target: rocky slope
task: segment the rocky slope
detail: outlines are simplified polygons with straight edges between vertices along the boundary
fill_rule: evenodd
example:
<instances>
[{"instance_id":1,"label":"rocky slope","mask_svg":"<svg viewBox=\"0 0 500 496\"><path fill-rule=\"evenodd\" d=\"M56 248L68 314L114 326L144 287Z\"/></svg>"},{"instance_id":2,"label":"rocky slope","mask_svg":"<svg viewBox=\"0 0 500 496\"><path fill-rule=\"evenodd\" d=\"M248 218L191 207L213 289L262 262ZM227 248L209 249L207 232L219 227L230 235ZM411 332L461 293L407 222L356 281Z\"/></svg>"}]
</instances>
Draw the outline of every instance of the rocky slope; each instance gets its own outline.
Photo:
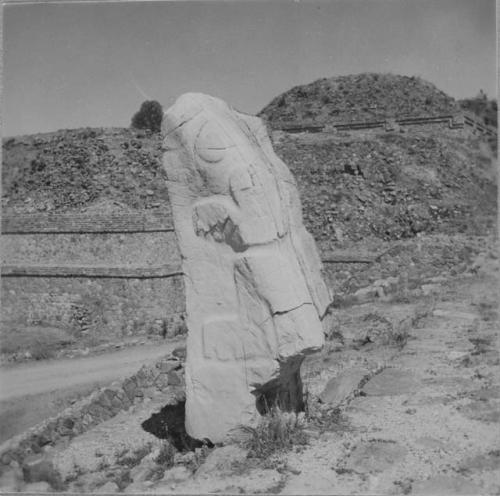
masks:
<instances>
[{"instance_id":1,"label":"rocky slope","mask_svg":"<svg viewBox=\"0 0 500 496\"><path fill-rule=\"evenodd\" d=\"M28 212L80 210L104 203L111 208L142 210L152 208L164 208L167 192L160 163L161 157L161 143L158 135L142 131L118 128L85 128L11 138L3 141L3 165L2 169L3 205L8 211Z\"/></svg>"},{"instance_id":2,"label":"rocky slope","mask_svg":"<svg viewBox=\"0 0 500 496\"><path fill-rule=\"evenodd\" d=\"M459 107L454 99L450 97L430 83L420 78L388 74L365 73L359 74L320 79L309 84L294 87L273 99L259 114L270 122L272 126L282 121L306 122L323 124L330 123L356 121L371 121L393 116L423 116L449 114L458 111Z\"/></svg>"},{"instance_id":3,"label":"rocky slope","mask_svg":"<svg viewBox=\"0 0 500 496\"><path fill-rule=\"evenodd\" d=\"M318 241L333 241L336 245L350 242L359 242L371 236L387 240L410 238L420 233L441 232L458 232L481 233L493 224L496 211L496 184L494 164L486 145L476 140L425 133L406 134L386 133L375 137L322 140L304 143L299 139L288 139L276 145L277 152L291 168L297 179L303 203L306 222Z\"/></svg>"},{"instance_id":4,"label":"rocky slope","mask_svg":"<svg viewBox=\"0 0 500 496\"><path fill-rule=\"evenodd\" d=\"M303 203L306 225L318 241L327 241L339 245L357 242L370 236L386 240L408 238L418 234L438 231L457 232L465 231L481 233L493 224L496 211L496 176L493 156L487 145L477 139L431 134L399 134L386 133L373 137L352 137L304 142L290 137L275 143L275 150L289 166L297 179ZM3 140L3 213L123 210L153 209L160 212L169 210L168 197L161 165L161 141L158 135L124 129L79 129Z\"/></svg>"}]
</instances>

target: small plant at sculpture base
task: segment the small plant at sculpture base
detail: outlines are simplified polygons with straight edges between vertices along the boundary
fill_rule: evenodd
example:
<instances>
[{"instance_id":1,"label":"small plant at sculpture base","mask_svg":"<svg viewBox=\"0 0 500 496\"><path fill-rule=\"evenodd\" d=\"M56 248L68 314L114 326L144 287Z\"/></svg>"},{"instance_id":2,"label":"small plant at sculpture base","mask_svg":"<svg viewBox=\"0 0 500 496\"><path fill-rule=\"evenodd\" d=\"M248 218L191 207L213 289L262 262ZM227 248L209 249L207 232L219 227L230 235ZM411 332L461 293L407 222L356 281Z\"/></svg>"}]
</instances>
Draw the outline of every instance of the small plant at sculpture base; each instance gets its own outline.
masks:
<instances>
[{"instance_id":1,"label":"small plant at sculpture base","mask_svg":"<svg viewBox=\"0 0 500 496\"><path fill-rule=\"evenodd\" d=\"M332 407L328 405L323 405L317 402L312 402L308 409L308 413L307 417L309 426L314 430L316 430L320 435L325 432L347 432L352 431L352 427L350 424L348 419L339 407Z\"/></svg>"},{"instance_id":2,"label":"small plant at sculpture base","mask_svg":"<svg viewBox=\"0 0 500 496\"><path fill-rule=\"evenodd\" d=\"M161 446L159 453L155 461L165 469L171 468L174 464L174 458L177 451L173 445L168 441L164 441Z\"/></svg>"},{"instance_id":3,"label":"small plant at sculpture base","mask_svg":"<svg viewBox=\"0 0 500 496\"><path fill-rule=\"evenodd\" d=\"M248 458L254 458L265 459L278 452L289 450L296 446L302 446L307 444L309 439L305 429L305 413L284 412L276 405L265 415L261 419L259 423L256 427L246 426L240 426L241 431L246 434L245 438L242 442L243 446L248 450Z\"/></svg>"}]
</instances>

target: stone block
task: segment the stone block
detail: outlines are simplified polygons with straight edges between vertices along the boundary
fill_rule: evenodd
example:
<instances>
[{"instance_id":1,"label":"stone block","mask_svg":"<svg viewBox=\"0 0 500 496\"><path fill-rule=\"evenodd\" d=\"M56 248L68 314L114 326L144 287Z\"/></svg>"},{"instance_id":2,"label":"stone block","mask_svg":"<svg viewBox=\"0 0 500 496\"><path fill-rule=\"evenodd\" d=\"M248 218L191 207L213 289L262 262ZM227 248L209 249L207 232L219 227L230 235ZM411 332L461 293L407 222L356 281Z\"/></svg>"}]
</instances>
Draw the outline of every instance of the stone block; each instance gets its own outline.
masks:
<instances>
[{"instance_id":1,"label":"stone block","mask_svg":"<svg viewBox=\"0 0 500 496\"><path fill-rule=\"evenodd\" d=\"M351 368L341 372L338 376L331 379L327 384L319 397L322 403L336 406L341 403L358 389L360 383L367 374L368 370L361 368Z\"/></svg>"},{"instance_id":2,"label":"stone block","mask_svg":"<svg viewBox=\"0 0 500 496\"><path fill-rule=\"evenodd\" d=\"M29 483L43 482L47 482L55 489L60 488L62 483L61 478L50 459L42 455L33 455L28 457L23 461L22 469L24 480Z\"/></svg>"},{"instance_id":3,"label":"stone block","mask_svg":"<svg viewBox=\"0 0 500 496\"><path fill-rule=\"evenodd\" d=\"M124 381L123 385L123 389L125 393L129 400L129 401L133 401L133 400L135 396L135 390L137 389L137 385L135 381L132 379L128 379Z\"/></svg>"}]
</instances>

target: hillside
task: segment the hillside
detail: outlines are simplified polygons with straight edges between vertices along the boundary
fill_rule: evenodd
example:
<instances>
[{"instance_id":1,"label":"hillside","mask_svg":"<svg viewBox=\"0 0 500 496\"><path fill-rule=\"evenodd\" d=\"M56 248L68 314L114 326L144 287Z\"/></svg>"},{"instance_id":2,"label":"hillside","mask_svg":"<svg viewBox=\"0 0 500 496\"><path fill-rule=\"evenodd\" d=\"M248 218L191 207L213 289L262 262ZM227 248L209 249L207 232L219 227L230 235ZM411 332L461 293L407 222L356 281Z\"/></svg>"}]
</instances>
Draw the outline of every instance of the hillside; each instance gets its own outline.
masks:
<instances>
[{"instance_id":1,"label":"hillside","mask_svg":"<svg viewBox=\"0 0 500 496\"><path fill-rule=\"evenodd\" d=\"M69 210L87 208L105 203L108 209L133 209L164 208L167 191L161 166L161 143L158 135L136 130L117 128L84 128L7 139L3 143L3 165L2 170L3 206L10 210L22 212L49 211L63 212Z\"/></svg>"},{"instance_id":2,"label":"hillside","mask_svg":"<svg viewBox=\"0 0 500 496\"><path fill-rule=\"evenodd\" d=\"M460 109L455 101L432 84L417 77L402 76L389 74L364 73L362 74L320 79L309 84L294 87L273 99L259 114L270 122L271 126L283 121L305 122L323 124L342 122L375 120L393 116L424 116L448 114Z\"/></svg>"},{"instance_id":3,"label":"hillside","mask_svg":"<svg viewBox=\"0 0 500 496\"><path fill-rule=\"evenodd\" d=\"M439 136L430 133L408 134L387 133L368 139L356 138L309 142L289 139L275 146L278 153L289 166L297 179L302 198L306 223L320 242L360 241L371 236L386 240L410 238L420 233L439 232L481 234L494 224L496 212L496 182L494 160L487 145L477 140L465 140L461 137Z\"/></svg>"},{"instance_id":4,"label":"hillside","mask_svg":"<svg viewBox=\"0 0 500 496\"><path fill-rule=\"evenodd\" d=\"M443 232L465 232L480 233L493 224L496 213L496 177L493 158L487 146L477 139L420 133L416 134L383 133L371 138L335 138L308 143L290 137L275 144L276 151L289 166L297 179L303 203L305 222L318 241L339 244L358 241L370 236L386 240L414 237L418 233ZM10 213L85 211L108 212L150 209L166 213L169 209L161 162L161 143L159 135L123 129L98 129L65 130L53 133L11 138L3 143L3 212Z\"/></svg>"}]
</instances>

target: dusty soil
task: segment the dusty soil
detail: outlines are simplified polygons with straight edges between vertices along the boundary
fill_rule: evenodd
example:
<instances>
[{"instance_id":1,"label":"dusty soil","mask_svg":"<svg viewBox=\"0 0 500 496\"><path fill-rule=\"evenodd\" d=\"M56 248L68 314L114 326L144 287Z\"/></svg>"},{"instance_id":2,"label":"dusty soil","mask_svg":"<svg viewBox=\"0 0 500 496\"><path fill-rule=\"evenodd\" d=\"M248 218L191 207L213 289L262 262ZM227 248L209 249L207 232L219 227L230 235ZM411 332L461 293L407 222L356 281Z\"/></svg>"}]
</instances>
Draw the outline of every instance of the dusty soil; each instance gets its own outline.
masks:
<instances>
[{"instance_id":1,"label":"dusty soil","mask_svg":"<svg viewBox=\"0 0 500 496\"><path fill-rule=\"evenodd\" d=\"M498 325L498 263L493 252L463 273L442 279L436 292L400 302L378 300L335 310L336 329L324 350L308 358L302 371L308 397L308 409L300 424L308 439L306 446L299 444L265 457L256 458L238 441L210 449L199 448L193 452L168 452L168 444L140 429L140 424L163 405L160 397L137 405L49 453L67 489L72 491L191 494L211 492L305 494L500 494L500 443L495 435L500 421L500 365ZM31 485L18 484L21 490L30 490Z\"/></svg>"},{"instance_id":2,"label":"dusty soil","mask_svg":"<svg viewBox=\"0 0 500 496\"><path fill-rule=\"evenodd\" d=\"M216 455L217 449L208 457L218 458L218 469L208 472L200 469L180 483L166 471L164 481L153 486L157 492L195 493L199 491L268 492L287 494L498 494L500 490L500 442L494 434L500 421L500 367L498 325L498 264L491 258L478 273L454 278L443 284L441 292L433 299L408 305L369 304L344 310L344 348L333 346L318 357L310 357L305 379L312 396L309 426L311 437L309 446L279 455L275 460L265 460L257 467L236 471L224 454ZM381 324L384 318L408 334L405 341L388 342ZM318 403L318 395L331 404ZM359 340L368 332L373 338ZM353 325L346 324L349 314Z\"/></svg>"}]
</instances>

